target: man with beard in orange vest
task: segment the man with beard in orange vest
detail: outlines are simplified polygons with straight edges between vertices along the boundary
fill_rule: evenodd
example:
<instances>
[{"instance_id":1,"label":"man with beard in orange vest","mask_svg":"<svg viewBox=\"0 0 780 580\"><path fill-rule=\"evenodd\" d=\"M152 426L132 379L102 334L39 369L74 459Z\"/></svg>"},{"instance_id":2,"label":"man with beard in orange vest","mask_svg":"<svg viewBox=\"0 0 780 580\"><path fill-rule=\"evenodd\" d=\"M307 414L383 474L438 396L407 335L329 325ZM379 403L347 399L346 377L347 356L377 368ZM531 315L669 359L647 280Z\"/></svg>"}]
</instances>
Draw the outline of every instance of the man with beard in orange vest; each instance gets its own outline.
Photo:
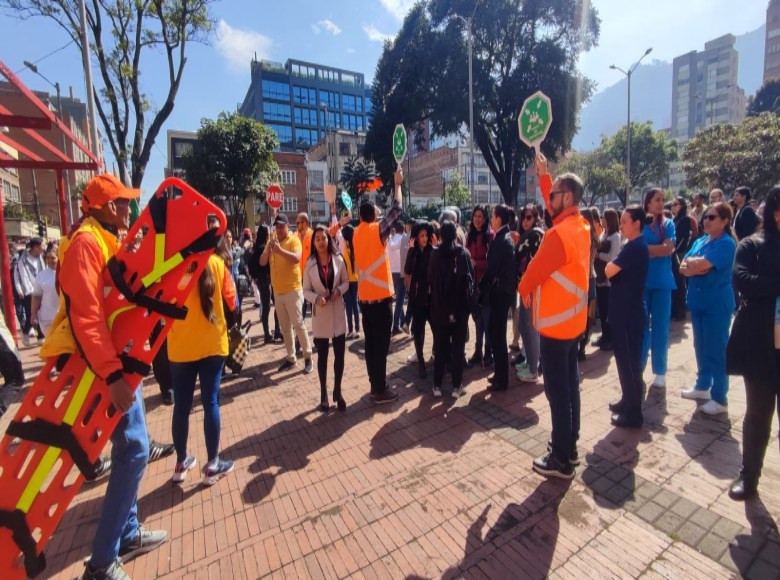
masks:
<instances>
[{"instance_id":1,"label":"man with beard in orange vest","mask_svg":"<svg viewBox=\"0 0 780 580\"><path fill-rule=\"evenodd\" d=\"M579 176L569 173L563 174L553 181L547 170L547 159L539 152L536 159L536 166L547 210L552 219L553 226L547 230L537 253L530 263L518 286L519 293L526 307L530 307L533 299L533 322L540 335L540 352L542 360L545 391L551 409L552 431L551 447L545 455L534 460L533 470L545 476L569 479L574 477L574 467L579 461L576 445L580 428L580 404L578 354L578 343L586 328L590 266L590 228L578 209L585 189Z\"/></svg>"},{"instance_id":2,"label":"man with beard in orange vest","mask_svg":"<svg viewBox=\"0 0 780 580\"><path fill-rule=\"evenodd\" d=\"M374 403L379 404L393 402L399 397L386 383L386 362L390 346L392 319L392 307L394 292L389 256L387 250L387 242L393 226L402 213L402 191L403 171L399 164L394 175L395 192L392 204L386 215L381 221L377 222L377 209L372 203L366 202L360 205L360 223L354 232L353 243L355 250L355 264L359 272L358 287L358 298L362 315L365 338L365 360L371 388L371 397Z\"/></svg>"}]
</instances>

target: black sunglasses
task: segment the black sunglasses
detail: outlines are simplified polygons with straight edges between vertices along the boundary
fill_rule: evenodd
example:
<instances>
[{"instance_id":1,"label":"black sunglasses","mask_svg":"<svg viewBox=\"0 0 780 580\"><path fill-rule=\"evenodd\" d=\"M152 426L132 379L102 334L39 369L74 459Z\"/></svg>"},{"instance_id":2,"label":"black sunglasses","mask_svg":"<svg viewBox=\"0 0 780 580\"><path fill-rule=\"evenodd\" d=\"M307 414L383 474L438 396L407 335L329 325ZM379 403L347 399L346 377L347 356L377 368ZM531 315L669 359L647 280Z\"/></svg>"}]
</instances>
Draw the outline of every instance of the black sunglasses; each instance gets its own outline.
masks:
<instances>
[{"instance_id":1,"label":"black sunglasses","mask_svg":"<svg viewBox=\"0 0 780 580\"><path fill-rule=\"evenodd\" d=\"M534 218L535 217L531 214L527 214L523 216L523 221L529 220L533 220Z\"/></svg>"},{"instance_id":2,"label":"black sunglasses","mask_svg":"<svg viewBox=\"0 0 780 580\"><path fill-rule=\"evenodd\" d=\"M703 219L709 221L713 221L721 216L717 215L718 214L705 214L707 215L703 216Z\"/></svg>"}]
</instances>

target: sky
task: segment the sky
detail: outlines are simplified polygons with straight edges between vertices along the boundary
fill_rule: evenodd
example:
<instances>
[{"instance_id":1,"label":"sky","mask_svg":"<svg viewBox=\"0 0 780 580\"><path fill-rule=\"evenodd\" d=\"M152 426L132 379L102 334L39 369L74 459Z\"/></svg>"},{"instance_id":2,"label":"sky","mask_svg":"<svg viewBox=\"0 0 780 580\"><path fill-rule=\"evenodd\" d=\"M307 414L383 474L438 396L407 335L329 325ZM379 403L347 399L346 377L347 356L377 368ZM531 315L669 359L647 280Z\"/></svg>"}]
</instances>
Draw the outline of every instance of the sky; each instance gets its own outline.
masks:
<instances>
[{"instance_id":1,"label":"sky","mask_svg":"<svg viewBox=\"0 0 780 580\"><path fill-rule=\"evenodd\" d=\"M403 18L414 3L410 0L332 0L328 3L299 0L222 0L212 4L213 31L209 44L189 44L186 66L174 110L157 138L142 187L145 198L152 194L163 177L166 163L166 130L198 130L201 118L214 118L222 111L233 111L243 100L250 83L250 60L254 57L282 62L292 58L324 64L365 73L368 83L372 78L386 38L392 39L401 27ZM619 81L621 74L608 68L611 63L626 69L650 47L654 50L647 60L657 59L669 61L692 50L702 50L706 41L728 33L737 35L754 30L764 24L767 0L591 0L602 20L599 46L580 57L580 69L603 89ZM75 97L83 99L85 93L80 54L64 31L48 19L19 20L0 8L0 59L30 87L37 90L52 90L41 78L23 67L24 60L36 63L40 72L52 81L60 83L66 96L71 86ZM167 87L163 53L147 52L142 58L142 86L153 106L162 106Z\"/></svg>"}]
</instances>

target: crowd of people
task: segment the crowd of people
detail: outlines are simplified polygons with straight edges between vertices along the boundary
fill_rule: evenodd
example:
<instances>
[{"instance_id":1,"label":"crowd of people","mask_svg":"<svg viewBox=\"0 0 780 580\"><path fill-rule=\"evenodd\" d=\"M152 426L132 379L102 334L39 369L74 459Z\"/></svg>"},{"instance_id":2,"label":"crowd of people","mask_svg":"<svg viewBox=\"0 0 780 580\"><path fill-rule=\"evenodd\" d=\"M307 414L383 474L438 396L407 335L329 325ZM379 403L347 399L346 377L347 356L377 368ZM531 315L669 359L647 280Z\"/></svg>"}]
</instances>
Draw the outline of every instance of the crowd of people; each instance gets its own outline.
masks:
<instances>
[{"instance_id":1,"label":"crowd of people","mask_svg":"<svg viewBox=\"0 0 780 580\"><path fill-rule=\"evenodd\" d=\"M172 480L182 482L198 462L187 450L189 419L196 382L200 381L207 455L202 482L210 486L233 469L232 461L219 455L220 428L219 387L229 350L228 329L241 323L241 300L254 296L265 344L285 343L278 373L296 370L302 357L304 374L312 373L316 355L321 412L348 408L342 390L347 340L363 340L370 399L376 405L394 402L400 396L388 381L386 363L393 335L410 333L415 352L407 359L427 383L430 363L425 350L426 327L431 331L433 368L430 395L442 398L445 374L450 373L452 397L461 397L468 383L466 370L476 365L493 369L487 390L496 394L516 385L542 382L551 411L552 435L547 452L533 461L532 469L547 477L572 478L579 463L580 407L580 363L589 344L614 354L622 396L608 405L613 425L623 429L643 426L644 372L649 361L653 376L649 389L666 389L670 320L691 318L697 366L696 383L680 390L683 398L702 402L700 412L715 416L728 411L729 374L744 375L747 392L743 468L729 490L733 499L747 499L756 493L780 384L780 186L773 188L755 208L749 188L738 187L729 203L721 190L712 190L707 205L702 194L666 202L663 190L649 189L640 204L617 209L582 208L584 187L578 176L568 173L553 179L542 154L535 159L544 205L475 207L464 228L458 208L444 208L438 221L402 220L402 168L395 171L393 198L383 215L373 203L361 203L356 226L346 214L314 227L305 213L296 215L294 231L284 212L235 240L228 230L187 301L188 317L175 321L154 367L166 403L173 405L171 453L177 454ZM129 225L127 203L139 194L107 176L98 176L84 189L83 221L60 249L34 238L13 262L14 294L24 343L45 336L42 357L70 355L80 343L91 368L108 383L112 404L124 415L112 439L111 476L93 552L84 577L121 577L121 560L154 548L166 539L165 532L147 530L137 522L135 501L142 472L151 456L142 401L123 379L117 354L88 345L110 344L95 281L117 246L117 235ZM9 365L7 344L1 355L6 383L22 385L21 364ZM333 348L333 387L329 396L328 361ZM598 318L601 332L591 344L591 330ZM305 319L311 315L311 338Z\"/></svg>"}]
</instances>

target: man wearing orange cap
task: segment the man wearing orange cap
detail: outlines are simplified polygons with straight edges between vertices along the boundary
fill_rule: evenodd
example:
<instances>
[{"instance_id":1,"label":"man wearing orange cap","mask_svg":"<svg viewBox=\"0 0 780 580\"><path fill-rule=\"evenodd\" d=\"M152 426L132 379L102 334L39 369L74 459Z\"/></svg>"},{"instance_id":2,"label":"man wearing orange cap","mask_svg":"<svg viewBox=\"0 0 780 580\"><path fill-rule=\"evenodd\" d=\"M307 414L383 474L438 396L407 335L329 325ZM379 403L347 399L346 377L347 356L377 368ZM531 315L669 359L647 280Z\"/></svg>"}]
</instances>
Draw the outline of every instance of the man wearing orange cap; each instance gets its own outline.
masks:
<instances>
[{"instance_id":1,"label":"man wearing orange cap","mask_svg":"<svg viewBox=\"0 0 780 580\"><path fill-rule=\"evenodd\" d=\"M149 443L142 400L123 377L123 366L113 346L104 308L102 270L118 248L117 236L120 230L129 229L130 201L140 196L140 190L127 188L114 176L103 174L90 180L83 192L81 209L84 217L78 227L60 246L60 264L58 278L60 290L60 308L41 350L42 358L58 357L61 364L78 349L95 375L107 383L111 403L123 415L112 435L112 467L90 559L82 578L127 578L121 563L157 547L167 539L167 532L146 530L137 520L137 493L149 456Z\"/></svg>"}]
</instances>

